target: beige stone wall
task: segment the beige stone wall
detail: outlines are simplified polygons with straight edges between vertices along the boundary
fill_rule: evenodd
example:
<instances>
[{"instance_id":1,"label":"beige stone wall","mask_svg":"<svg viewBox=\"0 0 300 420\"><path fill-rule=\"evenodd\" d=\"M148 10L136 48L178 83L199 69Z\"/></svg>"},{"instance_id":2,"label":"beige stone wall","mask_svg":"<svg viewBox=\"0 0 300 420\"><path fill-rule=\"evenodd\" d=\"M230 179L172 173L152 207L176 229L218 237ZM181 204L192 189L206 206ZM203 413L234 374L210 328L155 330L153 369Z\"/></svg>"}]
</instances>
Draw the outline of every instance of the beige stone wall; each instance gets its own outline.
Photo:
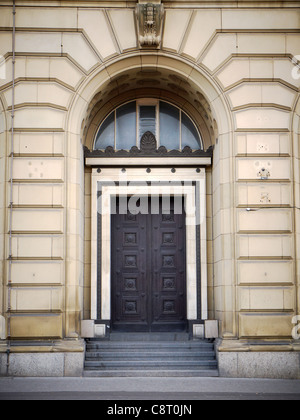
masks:
<instances>
[{"instance_id":1,"label":"beige stone wall","mask_svg":"<svg viewBox=\"0 0 300 420\"><path fill-rule=\"evenodd\" d=\"M114 78L131 71L159 70L161 86L181 98L189 96L186 104L192 114L214 119L218 135L210 139L215 146L213 169L208 174L207 199L209 316L220 320L221 336L227 338L290 338L292 329L291 318L299 312L299 245L300 231L299 194L299 78L295 77L293 57L300 54L299 11L295 2L281 2L281 8L261 7L255 1L246 9L224 2L222 7L216 2L165 2L166 13L162 47L158 52L138 50L134 21L134 2L104 2L94 3L71 1L52 8L52 2L41 2L35 8L31 2L17 1L15 124L13 172L12 265L12 308L11 331L13 337L76 337L80 332L80 318L89 318L90 248L90 173L84 170L82 144L86 142L86 121L93 121L91 101L96 97L95 106L103 94L109 107L109 99L125 93ZM6 77L0 80L0 100L6 114L0 113L0 270L5 287L0 287L0 314L6 313L8 260L9 195L2 201L9 182L10 133L4 128L12 107L12 53L12 2L0 1L0 54L5 57ZM174 78L165 81L167 73L181 77L174 89ZM212 115L203 112L208 102Z\"/></svg>"},{"instance_id":2,"label":"beige stone wall","mask_svg":"<svg viewBox=\"0 0 300 420\"><path fill-rule=\"evenodd\" d=\"M4 339L6 335L4 317L3 318L4 310L4 266L5 268L4 261L5 257L4 256L5 227L6 220L5 219L6 212L5 207L5 188L6 166L6 122L4 110L2 104L0 104L0 180L1 178L0 185L0 339Z\"/></svg>"},{"instance_id":3,"label":"beige stone wall","mask_svg":"<svg viewBox=\"0 0 300 420\"><path fill-rule=\"evenodd\" d=\"M299 316L300 308L300 210L300 168L299 164L300 154L300 149L299 145L300 141L300 102L298 98L297 106L295 110L293 124L293 161L294 177L293 181L294 191L294 216L295 248L295 271L296 293L297 311Z\"/></svg>"}]
</instances>

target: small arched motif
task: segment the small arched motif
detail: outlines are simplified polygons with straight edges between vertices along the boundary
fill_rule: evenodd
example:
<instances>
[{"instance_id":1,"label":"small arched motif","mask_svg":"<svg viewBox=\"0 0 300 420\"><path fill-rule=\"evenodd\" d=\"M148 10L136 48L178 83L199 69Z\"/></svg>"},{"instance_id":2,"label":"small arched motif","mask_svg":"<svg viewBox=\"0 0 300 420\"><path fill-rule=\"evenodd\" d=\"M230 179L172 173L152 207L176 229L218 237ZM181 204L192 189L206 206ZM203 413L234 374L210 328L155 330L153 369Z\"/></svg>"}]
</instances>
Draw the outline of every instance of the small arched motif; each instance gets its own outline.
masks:
<instances>
[{"instance_id":1,"label":"small arched motif","mask_svg":"<svg viewBox=\"0 0 300 420\"><path fill-rule=\"evenodd\" d=\"M157 142L155 137L153 133L149 131L148 131L142 136L140 144L140 150L143 152L148 152L155 151L157 148Z\"/></svg>"}]
</instances>

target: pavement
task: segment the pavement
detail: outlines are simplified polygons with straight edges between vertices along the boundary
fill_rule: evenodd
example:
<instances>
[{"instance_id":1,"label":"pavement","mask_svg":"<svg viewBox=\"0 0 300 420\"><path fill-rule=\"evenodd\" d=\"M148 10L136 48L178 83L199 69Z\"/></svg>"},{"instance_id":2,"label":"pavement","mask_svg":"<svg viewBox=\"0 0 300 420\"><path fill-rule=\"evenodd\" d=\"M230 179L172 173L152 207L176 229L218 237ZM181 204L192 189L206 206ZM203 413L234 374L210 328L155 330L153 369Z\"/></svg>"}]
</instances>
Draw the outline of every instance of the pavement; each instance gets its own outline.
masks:
<instances>
[{"instance_id":1,"label":"pavement","mask_svg":"<svg viewBox=\"0 0 300 420\"><path fill-rule=\"evenodd\" d=\"M0 400L101 400L107 402L103 409L107 412L110 401L122 401L122 405L130 401L148 401L150 413L153 402L159 407L167 401L187 401L220 400L296 400L300 401L300 380L246 379L218 378L163 378L75 378L42 378L0 377Z\"/></svg>"}]
</instances>

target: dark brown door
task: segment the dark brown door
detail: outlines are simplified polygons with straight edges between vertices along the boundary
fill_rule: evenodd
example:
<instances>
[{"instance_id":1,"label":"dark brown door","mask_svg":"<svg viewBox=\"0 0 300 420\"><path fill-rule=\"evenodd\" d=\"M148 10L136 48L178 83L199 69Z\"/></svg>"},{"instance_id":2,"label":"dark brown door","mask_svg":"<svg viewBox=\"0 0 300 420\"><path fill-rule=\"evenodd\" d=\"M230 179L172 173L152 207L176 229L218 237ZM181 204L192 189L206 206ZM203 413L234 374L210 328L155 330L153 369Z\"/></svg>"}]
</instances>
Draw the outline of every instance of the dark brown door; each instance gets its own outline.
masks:
<instances>
[{"instance_id":1,"label":"dark brown door","mask_svg":"<svg viewBox=\"0 0 300 420\"><path fill-rule=\"evenodd\" d=\"M163 208L163 203L160 198L158 214L119 214L118 209L116 215L112 215L112 326L114 330L142 332L149 331L183 331L186 327L186 290L185 245L186 241L185 226L185 214L175 214L173 198L167 210Z\"/></svg>"}]
</instances>

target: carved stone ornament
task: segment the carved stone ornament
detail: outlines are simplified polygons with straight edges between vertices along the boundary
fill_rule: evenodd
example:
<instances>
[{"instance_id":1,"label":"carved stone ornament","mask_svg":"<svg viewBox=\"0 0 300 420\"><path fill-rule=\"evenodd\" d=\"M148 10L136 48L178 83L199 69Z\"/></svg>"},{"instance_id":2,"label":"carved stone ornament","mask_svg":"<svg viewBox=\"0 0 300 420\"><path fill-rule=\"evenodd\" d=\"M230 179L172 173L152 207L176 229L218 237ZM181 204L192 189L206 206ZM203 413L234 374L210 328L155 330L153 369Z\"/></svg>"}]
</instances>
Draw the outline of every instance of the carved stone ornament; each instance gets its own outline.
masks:
<instances>
[{"instance_id":1,"label":"carved stone ornament","mask_svg":"<svg viewBox=\"0 0 300 420\"><path fill-rule=\"evenodd\" d=\"M157 148L157 142L155 137L153 133L149 131L147 131L142 137L141 139L140 146L141 151L145 153L150 153L155 152Z\"/></svg>"},{"instance_id":2,"label":"carved stone ornament","mask_svg":"<svg viewBox=\"0 0 300 420\"><path fill-rule=\"evenodd\" d=\"M269 179L270 175L271 175L269 171L265 168L263 168L259 171L258 176L259 178L260 176L261 180L265 180Z\"/></svg>"},{"instance_id":3,"label":"carved stone ornament","mask_svg":"<svg viewBox=\"0 0 300 420\"><path fill-rule=\"evenodd\" d=\"M137 28L140 47L154 47L159 48L161 43L162 31L164 15L164 6L161 4L155 4L149 3L147 4L138 4L136 8Z\"/></svg>"},{"instance_id":4,"label":"carved stone ornament","mask_svg":"<svg viewBox=\"0 0 300 420\"><path fill-rule=\"evenodd\" d=\"M177 150L168 150L163 146L157 147L157 142L156 138L152 132L148 131L142 136L140 144L140 149L134 145L129 151L125 150L119 150L115 151L113 147L109 146L104 150L97 150L91 151L86 147L84 147L85 158L118 158L122 157L126 158L131 157L129 158L136 157L136 158L143 157L156 157L160 158L169 157L211 157L212 159L213 153L213 149L212 145L207 151L201 149L197 150L193 150L188 146L184 147L183 151Z\"/></svg>"}]
</instances>

